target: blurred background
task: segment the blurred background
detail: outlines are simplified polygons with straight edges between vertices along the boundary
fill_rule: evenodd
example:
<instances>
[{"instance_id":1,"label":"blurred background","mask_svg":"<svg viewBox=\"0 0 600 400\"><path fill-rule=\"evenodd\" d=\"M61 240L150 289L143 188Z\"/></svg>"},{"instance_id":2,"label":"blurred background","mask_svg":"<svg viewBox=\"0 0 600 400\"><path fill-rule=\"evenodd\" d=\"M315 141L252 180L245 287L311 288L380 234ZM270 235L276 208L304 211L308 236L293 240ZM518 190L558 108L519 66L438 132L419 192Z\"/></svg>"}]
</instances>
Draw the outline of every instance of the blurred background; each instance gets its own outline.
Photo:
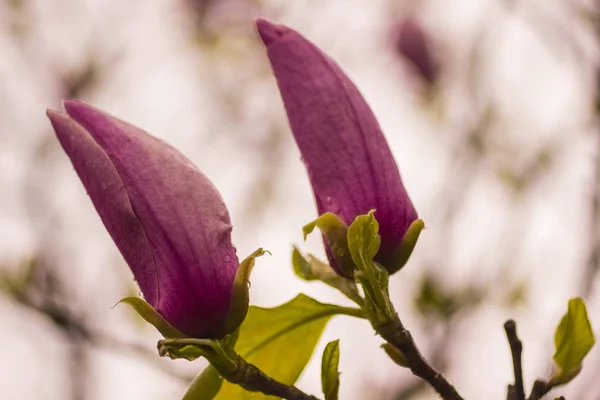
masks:
<instances>
[{"instance_id":1,"label":"blurred background","mask_svg":"<svg viewBox=\"0 0 600 400\"><path fill-rule=\"evenodd\" d=\"M600 325L600 5L597 1L517 0L406 1L394 0L127 0L0 0L0 391L2 399L67 399L72 400L179 399L203 363L160 359L156 353L157 332L125 306L111 307L121 298L139 292L126 265L110 239L45 117L45 108L60 109L61 98L80 98L173 144L194 161L219 188L231 212L239 258L262 246L274 254L260 259L252 277L251 300L255 305L275 306L303 292L325 302L347 303L346 299L321 284L302 282L293 275L290 262L292 243L318 255L325 254L317 234L302 244L301 227L317 216L308 180L290 132L263 47L254 31L253 20L260 15L295 28L333 57L357 84L377 115L399 164L405 185L427 227L408 266L390 282L397 309L426 355L470 399L503 399L512 375L510 354L502 326L509 317L516 319L524 347L525 384L550 373L554 331L570 297L584 296L596 334ZM327 341L341 337L341 399L434 399L434 394L407 371L395 366L379 348L381 341L365 322L338 316L330 322L312 360L297 384L309 393L320 394L320 355ZM583 372L565 389L555 391L571 400L600 400L600 350L596 346L585 362Z\"/></svg>"}]
</instances>

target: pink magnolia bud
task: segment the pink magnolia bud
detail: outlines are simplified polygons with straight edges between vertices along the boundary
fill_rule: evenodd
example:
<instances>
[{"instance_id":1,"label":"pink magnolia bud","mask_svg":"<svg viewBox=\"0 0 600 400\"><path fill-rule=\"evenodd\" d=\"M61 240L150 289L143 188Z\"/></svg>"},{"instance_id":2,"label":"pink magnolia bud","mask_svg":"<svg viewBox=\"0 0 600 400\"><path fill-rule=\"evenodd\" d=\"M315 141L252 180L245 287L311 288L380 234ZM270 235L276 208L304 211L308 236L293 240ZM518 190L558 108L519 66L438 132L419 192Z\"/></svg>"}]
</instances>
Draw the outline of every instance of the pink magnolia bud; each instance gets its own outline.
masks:
<instances>
[{"instance_id":1,"label":"pink magnolia bud","mask_svg":"<svg viewBox=\"0 0 600 400\"><path fill-rule=\"evenodd\" d=\"M64 102L66 113L48 110L48 114L58 139L71 161L105 226L130 268L147 302L173 326L188 336L200 338L213 338L223 336L225 323L230 307L234 279L239 266L235 249L231 241L232 228L228 212L219 193L207 178L185 157L171 146L139 129L81 102L68 100Z\"/></svg>"},{"instance_id":2,"label":"pink magnolia bud","mask_svg":"<svg viewBox=\"0 0 600 400\"><path fill-rule=\"evenodd\" d=\"M403 185L398 168L379 125L368 105L356 87L336 63L313 44L292 29L260 19L257 22L258 31L267 49L267 53L283 100L291 128L309 175L320 216L328 211L338 215L346 225L350 225L358 215L366 214L373 208L380 227L381 247L375 259L392 273L397 270L392 258L409 227L417 218L417 214ZM331 265L342 275L348 275L337 263L326 240L325 245Z\"/></svg>"}]
</instances>

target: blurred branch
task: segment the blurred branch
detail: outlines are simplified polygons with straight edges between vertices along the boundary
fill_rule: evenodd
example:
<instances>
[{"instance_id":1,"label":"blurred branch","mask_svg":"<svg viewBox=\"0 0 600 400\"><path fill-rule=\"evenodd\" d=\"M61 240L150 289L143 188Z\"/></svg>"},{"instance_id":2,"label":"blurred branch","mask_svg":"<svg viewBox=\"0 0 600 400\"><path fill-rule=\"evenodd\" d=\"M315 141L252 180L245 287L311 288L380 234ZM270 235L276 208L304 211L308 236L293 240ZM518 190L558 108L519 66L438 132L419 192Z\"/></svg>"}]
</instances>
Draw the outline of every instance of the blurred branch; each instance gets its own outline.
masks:
<instances>
[{"instance_id":1,"label":"blurred branch","mask_svg":"<svg viewBox=\"0 0 600 400\"><path fill-rule=\"evenodd\" d=\"M86 346L101 347L106 350L131 353L155 366L166 374L187 384L192 380L193 376L177 372L163 363L155 351L146 348L136 343L127 342L115 337L91 328L87 323L85 317L68 308L66 299L67 293L60 279L52 266L38 260L29 267L32 271L26 271L24 275L29 278L19 277L0 276L3 291L20 304L48 318L65 337L71 348L70 370L72 375L73 395L74 400L84 399L85 383Z\"/></svg>"}]
</instances>

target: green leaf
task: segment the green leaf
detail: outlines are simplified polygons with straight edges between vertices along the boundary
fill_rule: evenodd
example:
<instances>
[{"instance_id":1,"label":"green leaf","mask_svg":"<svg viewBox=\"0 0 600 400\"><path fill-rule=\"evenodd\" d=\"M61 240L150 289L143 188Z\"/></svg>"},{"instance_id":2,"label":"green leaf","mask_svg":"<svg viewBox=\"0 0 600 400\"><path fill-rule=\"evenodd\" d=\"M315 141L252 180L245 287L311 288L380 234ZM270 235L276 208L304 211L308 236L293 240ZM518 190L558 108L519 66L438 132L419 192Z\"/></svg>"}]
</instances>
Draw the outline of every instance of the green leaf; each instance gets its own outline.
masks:
<instances>
[{"instance_id":1,"label":"green leaf","mask_svg":"<svg viewBox=\"0 0 600 400\"><path fill-rule=\"evenodd\" d=\"M125 297L116 304L124 303L130 306L146 321L152 325L166 338L185 338L187 336L175 328L167 321L150 305L141 298L133 297Z\"/></svg>"},{"instance_id":2,"label":"green leaf","mask_svg":"<svg viewBox=\"0 0 600 400\"><path fill-rule=\"evenodd\" d=\"M241 326L240 333L235 349L247 361L255 365L268 375L282 383L290 385L294 384L308 362L320 337L322 332L330 318L335 315L342 314L359 317L363 316L362 310L321 303L305 295L301 294L289 302L274 308L264 308L251 306L246 319ZM250 393L238 386L225 381L216 398L218 400L243 399L259 400L276 398L259 393Z\"/></svg>"},{"instance_id":3,"label":"green leaf","mask_svg":"<svg viewBox=\"0 0 600 400\"><path fill-rule=\"evenodd\" d=\"M322 358L321 374L322 386L323 392L326 400L338 400L338 395L340 382L339 377L340 373L338 371L340 353L339 350L339 339L329 342L324 350Z\"/></svg>"},{"instance_id":4,"label":"green leaf","mask_svg":"<svg viewBox=\"0 0 600 400\"><path fill-rule=\"evenodd\" d=\"M352 278L355 268L354 263L348 247L347 237L348 227L335 213L327 212L303 227L304 240L316 227L320 230L327 240L331 254L335 260L338 267L347 278Z\"/></svg>"},{"instance_id":5,"label":"green leaf","mask_svg":"<svg viewBox=\"0 0 600 400\"><path fill-rule=\"evenodd\" d=\"M555 363L555 367L550 382L552 387L565 384L571 381L581 370L583 360L595 343L595 338L588 318L585 304L581 298L574 298L568 301L568 310L561 320L557 328L554 339L556 351L553 357Z\"/></svg>"},{"instance_id":6,"label":"green leaf","mask_svg":"<svg viewBox=\"0 0 600 400\"><path fill-rule=\"evenodd\" d=\"M212 400L218 393L224 381L223 379L213 367L209 365L194 379L188 388L187 391L182 400Z\"/></svg>"}]
</instances>

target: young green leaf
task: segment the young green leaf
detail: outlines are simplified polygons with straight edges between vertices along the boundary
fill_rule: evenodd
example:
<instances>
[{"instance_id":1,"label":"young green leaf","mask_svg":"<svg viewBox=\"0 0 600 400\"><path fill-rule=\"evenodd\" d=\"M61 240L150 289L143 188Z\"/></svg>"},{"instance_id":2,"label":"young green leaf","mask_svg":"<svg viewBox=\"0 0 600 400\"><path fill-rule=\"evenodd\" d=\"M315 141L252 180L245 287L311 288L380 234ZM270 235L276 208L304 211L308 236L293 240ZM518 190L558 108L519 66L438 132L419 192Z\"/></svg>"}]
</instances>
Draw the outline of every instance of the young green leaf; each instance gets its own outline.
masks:
<instances>
[{"instance_id":1,"label":"young green leaf","mask_svg":"<svg viewBox=\"0 0 600 400\"><path fill-rule=\"evenodd\" d=\"M366 215L357 216L353 223L349 226L347 236L348 246L353 260L359 269L364 270L370 269L371 264L379 249L381 241L380 237L378 233L379 225L374 216L374 210L372 210Z\"/></svg>"},{"instance_id":2,"label":"young green leaf","mask_svg":"<svg viewBox=\"0 0 600 400\"><path fill-rule=\"evenodd\" d=\"M236 351L249 362L255 365L268 375L281 382L290 385L294 384L308 362L320 337L322 332L330 318L335 315L342 314L359 317L363 317L362 310L321 303L305 295L301 294L289 302L274 308L264 308L251 306L247 316L240 329L240 335L235 347ZM239 386L224 382L215 400L265 400L274 398L258 393L247 392Z\"/></svg>"},{"instance_id":3,"label":"young green leaf","mask_svg":"<svg viewBox=\"0 0 600 400\"><path fill-rule=\"evenodd\" d=\"M339 352L339 339L329 342L324 350L322 358L321 374L322 388L325 398L325 400L338 400L339 385L340 385L339 375L340 375L338 370L340 353Z\"/></svg>"},{"instance_id":4,"label":"young green leaf","mask_svg":"<svg viewBox=\"0 0 600 400\"><path fill-rule=\"evenodd\" d=\"M357 216L348 229L348 244L350 252L358 270L355 274L355 279L362 286L365 296L365 303L364 308L371 317L378 315L378 319L383 315L391 315L395 312L389 299L388 288L388 282L389 276L387 271L373 259L380 248L381 239L378 233L379 225L377 221L374 217L374 210L372 210L366 215Z\"/></svg>"},{"instance_id":5,"label":"young green leaf","mask_svg":"<svg viewBox=\"0 0 600 400\"><path fill-rule=\"evenodd\" d=\"M188 388L182 400L212 400L218 393L224 381L222 377L218 373L211 365L208 365L192 382Z\"/></svg>"},{"instance_id":6,"label":"young green leaf","mask_svg":"<svg viewBox=\"0 0 600 400\"><path fill-rule=\"evenodd\" d=\"M553 387L563 385L571 381L574 377L578 375L582 367L582 362L595 343L595 338L588 318L585 304L581 298L574 298L568 301L568 310L561 320L557 328L554 341L556 350L553 357L555 364L554 370L549 383Z\"/></svg>"}]
</instances>

